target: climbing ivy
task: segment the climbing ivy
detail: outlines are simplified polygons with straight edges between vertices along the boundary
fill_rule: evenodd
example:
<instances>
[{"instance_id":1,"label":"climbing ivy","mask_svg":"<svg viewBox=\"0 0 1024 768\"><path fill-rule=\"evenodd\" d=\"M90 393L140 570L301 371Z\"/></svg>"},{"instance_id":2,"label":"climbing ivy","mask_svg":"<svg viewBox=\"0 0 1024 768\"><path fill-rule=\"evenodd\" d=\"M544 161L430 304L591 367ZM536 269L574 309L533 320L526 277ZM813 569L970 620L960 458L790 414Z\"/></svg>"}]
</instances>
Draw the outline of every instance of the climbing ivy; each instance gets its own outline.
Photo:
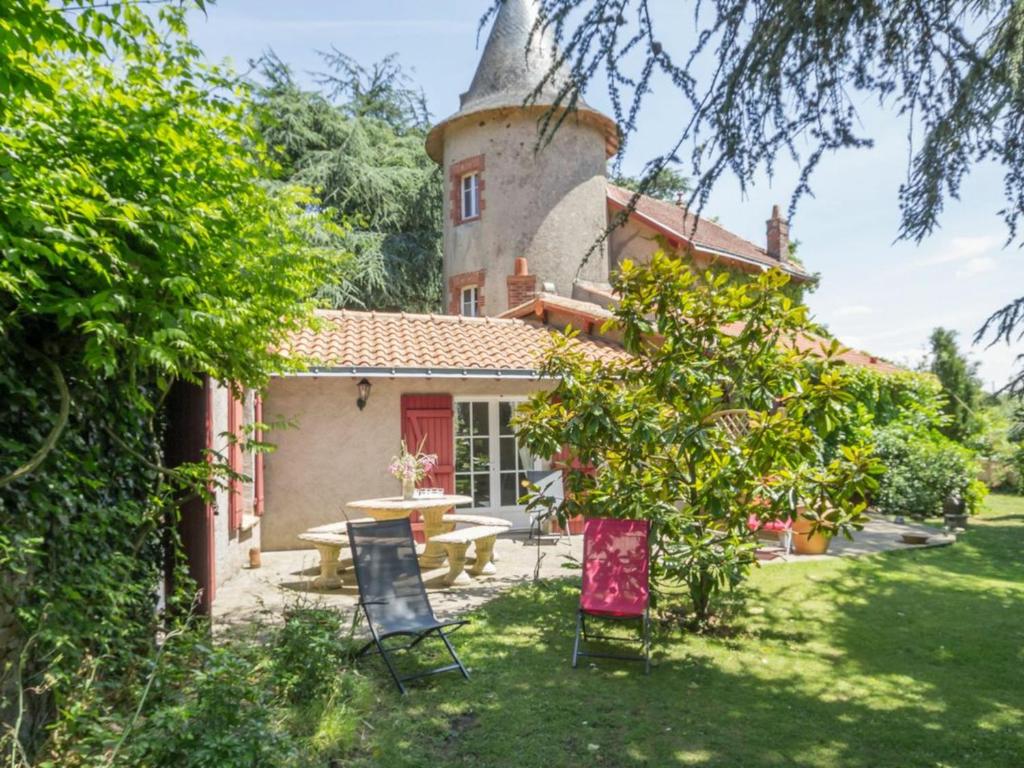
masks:
<instances>
[{"instance_id":1,"label":"climbing ivy","mask_svg":"<svg viewBox=\"0 0 1024 768\"><path fill-rule=\"evenodd\" d=\"M0 651L4 757L17 766L35 762L55 724L69 717L86 684L114 709L149 668L158 639L187 616L191 595L183 578L165 595L162 576L174 557L177 501L206 487L205 466L170 468L163 466L164 400L175 382L206 377L254 388L290 364L280 351L286 332L306 322L318 273L347 258L317 246L337 224L321 212L305 187L271 181L278 173L252 121L249 90L228 71L205 65L186 34L185 15L190 3L65 2L62 9L42 0L8 0L0 30L0 371Z\"/></svg>"}]
</instances>

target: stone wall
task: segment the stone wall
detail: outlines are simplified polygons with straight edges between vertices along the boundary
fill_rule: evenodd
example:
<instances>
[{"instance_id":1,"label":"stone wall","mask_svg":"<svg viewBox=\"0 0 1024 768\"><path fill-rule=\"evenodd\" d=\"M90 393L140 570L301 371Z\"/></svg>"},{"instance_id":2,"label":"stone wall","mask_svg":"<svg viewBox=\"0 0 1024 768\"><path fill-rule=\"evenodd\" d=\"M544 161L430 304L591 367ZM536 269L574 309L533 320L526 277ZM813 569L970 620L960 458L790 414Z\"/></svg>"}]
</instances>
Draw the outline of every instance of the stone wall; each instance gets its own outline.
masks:
<instances>
[{"instance_id":1,"label":"stone wall","mask_svg":"<svg viewBox=\"0 0 1024 768\"><path fill-rule=\"evenodd\" d=\"M570 296L580 262L602 234L606 225L605 139L600 129L568 118L547 145L537 150L538 126L534 116L511 109L448 127L445 133L445 179L451 186L454 166L476 158L485 158L486 164L480 178L486 183L486 208L478 218L460 223L452 214L458 198L450 193L445 195L444 240L446 286L448 277L482 270L486 272L485 315L496 315L508 309L508 291L505 278L514 274L514 260L525 256L541 290L549 282L560 295ZM584 280L606 283L608 266L605 248L599 246L579 275Z\"/></svg>"}]
</instances>

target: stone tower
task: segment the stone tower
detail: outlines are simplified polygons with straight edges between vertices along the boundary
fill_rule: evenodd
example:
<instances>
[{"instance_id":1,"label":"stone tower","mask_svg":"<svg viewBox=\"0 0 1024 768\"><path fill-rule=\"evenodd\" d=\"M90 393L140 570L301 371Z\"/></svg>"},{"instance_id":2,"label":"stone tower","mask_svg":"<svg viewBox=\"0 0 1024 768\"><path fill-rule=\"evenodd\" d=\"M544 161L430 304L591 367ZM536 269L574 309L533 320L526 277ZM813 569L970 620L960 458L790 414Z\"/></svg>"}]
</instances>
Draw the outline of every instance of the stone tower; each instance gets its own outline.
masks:
<instances>
[{"instance_id":1,"label":"stone tower","mask_svg":"<svg viewBox=\"0 0 1024 768\"><path fill-rule=\"evenodd\" d=\"M448 312L459 314L497 315L542 290L572 296L574 279L598 283L608 282L608 259L603 248L593 254L578 274L580 262L607 226L605 161L618 149L618 131L613 120L580 102L545 146L538 146L540 121L553 102L566 73L561 72L528 107L524 103L555 62L555 47L549 30L531 35L538 13L534 0L503 0L469 89L461 95L460 110L434 127L426 139L427 154L442 167L445 177L444 264Z\"/></svg>"}]
</instances>

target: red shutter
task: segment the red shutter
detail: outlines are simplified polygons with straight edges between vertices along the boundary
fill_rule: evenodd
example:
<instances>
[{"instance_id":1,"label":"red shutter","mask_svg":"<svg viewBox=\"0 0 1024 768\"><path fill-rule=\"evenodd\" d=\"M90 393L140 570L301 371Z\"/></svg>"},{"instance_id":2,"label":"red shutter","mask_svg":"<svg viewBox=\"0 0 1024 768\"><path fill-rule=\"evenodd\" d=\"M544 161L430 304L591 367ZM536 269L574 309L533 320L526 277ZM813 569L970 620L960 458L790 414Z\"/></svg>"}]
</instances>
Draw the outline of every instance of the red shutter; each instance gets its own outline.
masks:
<instances>
[{"instance_id":1,"label":"red shutter","mask_svg":"<svg viewBox=\"0 0 1024 768\"><path fill-rule=\"evenodd\" d=\"M448 495L454 492L454 463L453 400L451 395L403 395L401 399L403 437L409 450L415 452L423 441L422 452L437 454L438 465L419 485L431 487L442 487Z\"/></svg>"},{"instance_id":2,"label":"red shutter","mask_svg":"<svg viewBox=\"0 0 1024 768\"><path fill-rule=\"evenodd\" d=\"M261 517L264 510L264 454L258 450L254 455L254 465L253 469L254 483L254 514ZM254 421L259 425L263 420L262 398L257 394L254 398ZM260 444L263 439L263 432L258 428L255 432L255 440Z\"/></svg>"},{"instance_id":3,"label":"red shutter","mask_svg":"<svg viewBox=\"0 0 1024 768\"><path fill-rule=\"evenodd\" d=\"M232 438L228 447L228 459L229 467L233 473L241 474L243 470L242 451L243 432L242 427L244 420L243 401L235 398L229 389L228 431ZM243 511L242 488L241 481L236 477L229 479L229 532L234 533L241 528Z\"/></svg>"},{"instance_id":4,"label":"red shutter","mask_svg":"<svg viewBox=\"0 0 1024 768\"><path fill-rule=\"evenodd\" d=\"M437 466L419 485L429 487L442 487L448 495L454 492L454 449L453 400L451 395L408 395L401 396L402 421L402 436L409 451L415 452L422 445L422 452L436 454L438 459ZM410 517L417 541L423 541L422 527L418 512Z\"/></svg>"},{"instance_id":5,"label":"red shutter","mask_svg":"<svg viewBox=\"0 0 1024 768\"><path fill-rule=\"evenodd\" d=\"M580 472L590 475L595 474L595 468L591 465L584 466L578 459L572 456L572 452L568 446L563 446L555 455L552 460L552 467L561 469L563 474L563 481L568 487L568 475L572 472ZM568 519L569 534L582 534L584 519L581 515ZM561 531L561 527L556 520L552 520L552 527L553 531Z\"/></svg>"}]
</instances>

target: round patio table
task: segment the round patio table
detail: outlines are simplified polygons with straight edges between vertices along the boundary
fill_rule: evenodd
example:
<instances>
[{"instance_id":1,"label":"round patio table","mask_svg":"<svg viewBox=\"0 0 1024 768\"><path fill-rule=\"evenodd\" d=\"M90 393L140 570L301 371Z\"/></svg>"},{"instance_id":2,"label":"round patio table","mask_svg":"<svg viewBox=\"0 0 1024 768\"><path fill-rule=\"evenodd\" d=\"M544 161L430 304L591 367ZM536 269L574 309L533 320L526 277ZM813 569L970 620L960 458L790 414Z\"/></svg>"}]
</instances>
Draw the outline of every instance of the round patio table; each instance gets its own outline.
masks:
<instances>
[{"instance_id":1,"label":"round patio table","mask_svg":"<svg viewBox=\"0 0 1024 768\"><path fill-rule=\"evenodd\" d=\"M444 513L455 505L472 503L472 497L461 495L444 495L409 499L398 497L390 497L360 500L348 502L346 506L378 521L407 518L415 511L420 511L424 522L425 548L419 559L421 567L434 568L443 565L447 556L444 546L431 542L431 538L447 531L443 519Z\"/></svg>"}]
</instances>

